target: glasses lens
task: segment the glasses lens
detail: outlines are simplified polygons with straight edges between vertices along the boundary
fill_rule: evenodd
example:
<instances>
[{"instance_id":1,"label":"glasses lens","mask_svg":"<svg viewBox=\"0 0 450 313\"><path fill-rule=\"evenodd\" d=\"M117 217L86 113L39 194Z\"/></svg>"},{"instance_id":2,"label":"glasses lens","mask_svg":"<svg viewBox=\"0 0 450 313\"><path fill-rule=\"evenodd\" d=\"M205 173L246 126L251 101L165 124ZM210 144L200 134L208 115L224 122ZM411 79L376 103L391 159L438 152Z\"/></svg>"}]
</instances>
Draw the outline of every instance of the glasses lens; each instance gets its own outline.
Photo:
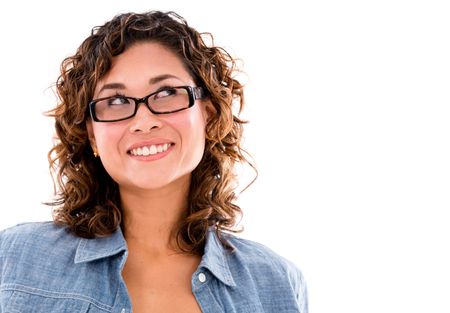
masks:
<instances>
[{"instance_id":1,"label":"glasses lens","mask_svg":"<svg viewBox=\"0 0 450 313\"><path fill-rule=\"evenodd\" d=\"M176 88L169 87L171 88L166 88L158 92L153 95L148 99L148 103L151 108L154 112L162 113L166 113L180 110L185 109L189 107L189 94L187 89L178 87Z\"/></svg>"},{"instance_id":2,"label":"glasses lens","mask_svg":"<svg viewBox=\"0 0 450 313\"><path fill-rule=\"evenodd\" d=\"M125 118L134 114L134 101L128 98L120 96L116 96L112 97L98 101L95 106L95 113L97 118L102 121L107 121L121 119Z\"/></svg>"}]
</instances>

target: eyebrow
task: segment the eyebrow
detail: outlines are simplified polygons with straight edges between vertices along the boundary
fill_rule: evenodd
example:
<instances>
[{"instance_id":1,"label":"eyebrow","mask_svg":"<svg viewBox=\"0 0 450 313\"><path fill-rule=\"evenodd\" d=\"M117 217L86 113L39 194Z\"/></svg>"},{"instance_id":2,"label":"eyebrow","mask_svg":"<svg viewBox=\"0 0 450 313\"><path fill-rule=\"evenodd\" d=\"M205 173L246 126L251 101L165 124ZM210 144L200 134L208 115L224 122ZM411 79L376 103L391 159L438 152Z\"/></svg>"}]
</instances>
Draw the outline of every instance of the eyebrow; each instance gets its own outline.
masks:
<instances>
[{"instance_id":1,"label":"eyebrow","mask_svg":"<svg viewBox=\"0 0 450 313\"><path fill-rule=\"evenodd\" d=\"M168 74L163 74L150 78L149 80L149 84L152 85L160 82L165 80L174 78L180 80L180 78L174 75ZM109 89L125 89L126 87L124 84L120 83L110 83L103 85L102 88L101 88L98 93L100 93L104 90Z\"/></svg>"}]
</instances>

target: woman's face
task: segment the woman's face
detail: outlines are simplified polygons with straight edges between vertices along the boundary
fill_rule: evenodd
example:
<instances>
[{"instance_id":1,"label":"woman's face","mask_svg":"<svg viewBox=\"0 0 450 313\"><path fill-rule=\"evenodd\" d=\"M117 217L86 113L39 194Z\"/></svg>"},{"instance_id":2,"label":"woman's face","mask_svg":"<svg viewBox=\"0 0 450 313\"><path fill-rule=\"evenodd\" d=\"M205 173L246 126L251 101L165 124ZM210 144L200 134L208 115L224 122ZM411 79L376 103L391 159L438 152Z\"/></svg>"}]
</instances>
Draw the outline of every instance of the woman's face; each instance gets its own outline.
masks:
<instances>
[{"instance_id":1,"label":"woman's face","mask_svg":"<svg viewBox=\"0 0 450 313\"><path fill-rule=\"evenodd\" d=\"M195 106L182 111L165 115L154 115L142 102L135 116L126 120L115 122L95 122L88 119L87 126L91 145L97 150L102 163L108 173L119 185L121 190L144 190L161 188L176 182L188 183L191 173L199 163L203 155L205 140L205 128L207 116L205 108L206 101L196 100ZM180 59L172 51L157 43L149 42L135 44L114 59L110 70L95 88L94 99L118 95L141 98L163 87L169 86L195 86L194 81Z\"/></svg>"}]
</instances>

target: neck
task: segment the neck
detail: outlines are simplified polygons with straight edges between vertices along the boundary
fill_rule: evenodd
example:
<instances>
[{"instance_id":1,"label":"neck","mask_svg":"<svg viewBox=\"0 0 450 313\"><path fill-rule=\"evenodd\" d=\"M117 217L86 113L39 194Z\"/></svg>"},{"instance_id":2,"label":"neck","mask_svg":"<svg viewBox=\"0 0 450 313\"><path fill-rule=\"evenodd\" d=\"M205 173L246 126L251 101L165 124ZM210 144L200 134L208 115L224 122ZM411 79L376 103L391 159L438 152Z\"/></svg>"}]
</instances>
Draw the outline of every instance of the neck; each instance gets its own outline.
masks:
<instances>
[{"instance_id":1,"label":"neck","mask_svg":"<svg viewBox=\"0 0 450 313\"><path fill-rule=\"evenodd\" d=\"M176 242L176 229L180 221L186 213L188 202L188 197L190 182L190 177L184 177L163 188L148 190L125 188L120 188L121 201L124 214L123 231L130 249L134 246L147 251L153 254L164 254L178 250Z\"/></svg>"}]
</instances>

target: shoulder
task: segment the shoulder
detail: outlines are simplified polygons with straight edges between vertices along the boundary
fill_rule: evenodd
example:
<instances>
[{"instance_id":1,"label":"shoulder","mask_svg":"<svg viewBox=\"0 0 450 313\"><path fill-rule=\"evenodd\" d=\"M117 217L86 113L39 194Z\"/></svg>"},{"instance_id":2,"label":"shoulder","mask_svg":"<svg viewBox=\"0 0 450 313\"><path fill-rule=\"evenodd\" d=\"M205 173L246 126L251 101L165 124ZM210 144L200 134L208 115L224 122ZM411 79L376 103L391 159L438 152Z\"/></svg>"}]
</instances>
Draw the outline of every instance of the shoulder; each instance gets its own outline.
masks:
<instances>
[{"instance_id":1,"label":"shoulder","mask_svg":"<svg viewBox=\"0 0 450 313\"><path fill-rule=\"evenodd\" d=\"M64 226L59 226L52 222L48 221L49 222L36 222L19 224L15 226L0 231L0 240L1 244L13 244L18 241L29 240L31 241L47 239L55 239L65 237L73 237Z\"/></svg>"},{"instance_id":2,"label":"shoulder","mask_svg":"<svg viewBox=\"0 0 450 313\"><path fill-rule=\"evenodd\" d=\"M230 256L238 261L241 265L245 266L269 269L273 272L279 272L283 274L289 273L295 275L300 274L300 271L294 263L277 253L265 245L258 242L232 235L226 237L228 241L234 248L234 250Z\"/></svg>"},{"instance_id":3,"label":"shoulder","mask_svg":"<svg viewBox=\"0 0 450 313\"><path fill-rule=\"evenodd\" d=\"M66 227L56 225L52 222L37 222L35 223L26 223L17 225L0 231L0 260L8 257L19 258L32 258L40 255L45 256L49 252L53 252L60 249L63 251L71 251L70 247L76 248L79 242L79 238L71 234Z\"/></svg>"},{"instance_id":4,"label":"shoulder","mask_svg":"<svg viewBox=\"0 0 450 313\"><path fill-rule=\"evenodd\" d=\"M89 240L76 236L69 231L68 227L55 225L52 221L44 223L31 223L19 225L0 231L0 313L4 307L8 312L74 312L111 311L115 294L120 285L120 280L116 276L122 263L122 258L108 258L123 251L119 232L114 236Z\"/></svg>"},{"instance_id":5,"label":"shoulder","mask_svg":"<svg viewBox=\"0 0 450 313\"><path fill-rule=\"evenodd\" d=\"M50 231L65 228L61 226L57 226L54 222L50 221L46 221L44 222L30 222L18 224L14 226L0 230L0 235L2 239L3 237L18 234L26 234L40 232L44 230L45 231Z\"/></svg>"},{"instance_id":6,"label":"shoulder","mask_svg":"<svg viewBox=\"0 0 450 313\"><path fill-rule=\"evenodd\" d=\"M289 285L295 291L297 296L300 296L299 293L306 292L306 284L302 273L298 266L291 261L277 253L265 245L258 242L235 236L229 236L228 239L229 243L234 247L234 251L229 255L230 267L244 268L255 276L261 276L271 280L280 285L285 284Z\"/></svg>"},{"instance_id":7,"label":"shoulder","mask_svg":"<svg viewBox=\"0 0 450 313\"><path fill-rule=\"evenodd\" d=\"M236 285L245 289L244 293L257 297L267 299L273 307L295 305L302 312L308 312L307 292L306 283L303 275L299 268L291 261L275 252L270 248L260 243L233 235L227 234L223 237L234 249L232 252L226 253L227 264Z\"/></svg>"}]
</instances>

